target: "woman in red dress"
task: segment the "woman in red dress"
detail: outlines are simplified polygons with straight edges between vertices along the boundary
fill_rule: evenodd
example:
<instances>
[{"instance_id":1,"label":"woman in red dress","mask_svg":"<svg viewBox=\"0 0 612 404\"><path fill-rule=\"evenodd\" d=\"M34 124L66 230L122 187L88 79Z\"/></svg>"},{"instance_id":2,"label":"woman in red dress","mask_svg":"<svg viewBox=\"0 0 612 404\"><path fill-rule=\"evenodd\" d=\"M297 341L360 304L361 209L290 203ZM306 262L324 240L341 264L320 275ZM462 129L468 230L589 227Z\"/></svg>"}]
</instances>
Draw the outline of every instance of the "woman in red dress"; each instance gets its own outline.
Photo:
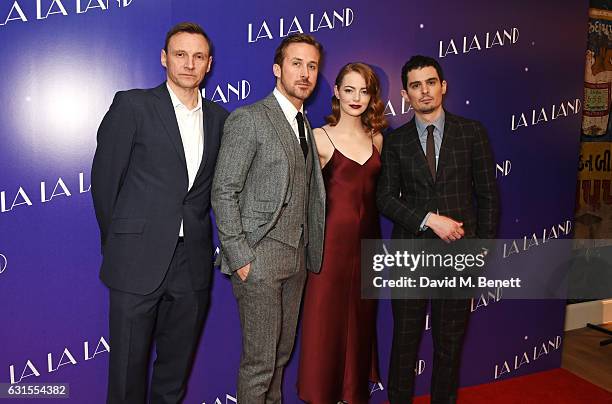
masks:
<instances>
[{"instance_id":1,"label":"woman in red dress","mask_svg":"<svg viewBox=\"0 0 612 404\"><path fill-rule=\"evenodd\" d=\"M381 165L380 156L383 139L380 131L385 128L384 105L381 100L379 80L371 68L364 63L350 63L342 68L335 81L332 111L324 127L313 130L326 188L326 225L322 269L319 274L309 273L304 300L298 384L298 392L301 399L312 404L334 404L340 401L356 404L367 403L369 398L369 381L379 382L376 341L376 301L361 299L360 259L361 239L380 238L379 217L375 202L376 184Z\"/></svg>"}]
</instances>

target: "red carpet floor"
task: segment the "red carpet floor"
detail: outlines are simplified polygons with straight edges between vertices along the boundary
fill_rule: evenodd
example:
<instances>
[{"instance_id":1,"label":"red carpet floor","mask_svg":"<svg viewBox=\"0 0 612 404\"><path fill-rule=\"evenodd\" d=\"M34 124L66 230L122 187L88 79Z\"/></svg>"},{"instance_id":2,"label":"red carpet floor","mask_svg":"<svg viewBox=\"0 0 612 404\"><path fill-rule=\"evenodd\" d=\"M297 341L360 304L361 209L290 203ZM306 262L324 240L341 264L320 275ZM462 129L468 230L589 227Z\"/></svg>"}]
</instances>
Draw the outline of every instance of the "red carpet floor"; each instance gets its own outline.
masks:
<instances>
[{"instance_id":1,"label":"red carpet floor","mask_svg":"<svg viewBox=\"0 0 612 404\"><path fill-rule=\"evenodd\" d=\"M598 404L612 403L612 393L605 390L563 369L554 369L554 370L542 372L498 382L462 388L459 392L458 404L492 404L575 404L579 403ZM429 396L422 396L415 399L414 404L429 404Z\"/></svg>"}]
</instances>

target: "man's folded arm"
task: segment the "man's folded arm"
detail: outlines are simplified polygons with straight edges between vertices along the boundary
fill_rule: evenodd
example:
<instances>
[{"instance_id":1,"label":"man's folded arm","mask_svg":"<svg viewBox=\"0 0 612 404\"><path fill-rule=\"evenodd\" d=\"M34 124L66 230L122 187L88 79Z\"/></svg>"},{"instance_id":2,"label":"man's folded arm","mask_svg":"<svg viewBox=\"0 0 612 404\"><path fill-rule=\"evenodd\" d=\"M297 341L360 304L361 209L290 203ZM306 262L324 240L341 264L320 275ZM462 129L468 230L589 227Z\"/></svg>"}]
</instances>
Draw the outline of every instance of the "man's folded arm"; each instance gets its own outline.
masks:
<instances>
[{"instance_id":1,"label":"man's folded arm","mask_svg":"<svg viewBox=\"0 0 612 404\"><path fill-rule=\"evenodd\" d=\"M497 228L499 217L499 198L497 190L497 182L495 176L495 167L493 157L486 130L482 124L478 123L475 142L473 144L472 157L473 155L472 168L473 186L477 204L477 227L476 232L478 237L484 239L496 237Z\"/></svg>"},{"instance_id":2,"label":"man's folded arm","mask_svg":"<svg viewBox=\"0 0 612 404\"><path fill-rule=\"evenodd\" d=\"M394 222L416 234L422 231L421 226L429 212L425 208L410 207L400 197L401 186L400 160L395 147L391 146L388 141L382 152L382 166L380 175L378 180L376 200L379 211Z\"/></svg>"},{"instance_id":3,"label":"man's folded arm","mask_svg":"<svg viewBox=\"0 0 612 404\"><path fill-rule=\"evenodd\" d=\"M249 112L239 108L226 119L212 187L212 206L215 216L221 248L221 253L227 262L229 269L233 272L241 268L255 259L255 254L247 242L241 219L241 214L239 206L239 196L243 189L249 170L257 149L257 138L253 118Z\"/></svg>"},{"instance_id":4,"label":"man's folded arm","mask_svg":"<svg viewBox=\"0 0 612 404\"><path fill-rule=\"evenodd\" d=\"M91 173L91 191L97 220L100 228L102 245L105 244L115 204L121 188L129 163L134 138L136 131L136 122L130 101L125 92L117 92L109 109L104 117L97 132L97 146L93 161Z\"/></svg>"}]
</instances>

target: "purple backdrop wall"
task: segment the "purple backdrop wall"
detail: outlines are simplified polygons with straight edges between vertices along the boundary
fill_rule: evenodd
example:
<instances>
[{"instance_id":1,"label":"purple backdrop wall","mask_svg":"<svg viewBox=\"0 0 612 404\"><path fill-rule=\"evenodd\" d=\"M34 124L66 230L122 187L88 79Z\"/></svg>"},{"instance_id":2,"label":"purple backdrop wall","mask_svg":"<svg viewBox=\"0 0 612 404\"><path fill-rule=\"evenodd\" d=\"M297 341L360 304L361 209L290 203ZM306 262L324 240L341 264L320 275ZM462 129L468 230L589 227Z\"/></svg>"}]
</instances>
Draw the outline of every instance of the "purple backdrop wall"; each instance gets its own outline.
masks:
<instances>
[{"instance_id":1,"label":"purple backdrop wall","mask_svg":"<svg viewBox=\"0 0 612 404\"><path fill-rule=\"evenodd\" d=\"M411 54L420 53L440 57L450 87L445 106L452 112L483 121L489 131L496 159L502 204L500 237L520 239L573 219L588 5L586 0L560 5L555 1L496 3L480 0L461 2L441 0L422 3L394 0L312 1L306 5L281 1L219 1L71 0L3 1L0 5L0 64L4 73L0 88L0 302L3 323L0 334L0 383L69 382L72 403L104 402L108 354L107 291L97 277L100 262L98 232L91 203L89 177L97 127L116 90L155 86L165 78L158 59L165 32L174 23L190 19L203 25L215 43L214 66L205 84L205 96L231 109L258 100L270 92L274 83L271 69L273 51L283 34L300 29L314 34L326 47L325 63L316 92L307 105L310 121L319 126L329 109L333 81L340 66L356 59L373 65L381 77L388 118L394 128L413 116L400 97L400 67ZM564 301L506 301L488 296L475 303L464 354L461 385L472 385L559 367ZM216 272L209 315L191 380L186 403L235 403L235 382L240 350L239 323L229 281ZM392 321L388 302L380 303L378 333L382 372L386 381ZM426 393L431 369L431 340L426 330L419 361L417 394ZM286 403L298 402L295 391L296 354L285 379ZM385 383L373 387L372 403L386 401ZM383 232L388 235L390 224L384 221Z\"/></svg>"}]
</instances>

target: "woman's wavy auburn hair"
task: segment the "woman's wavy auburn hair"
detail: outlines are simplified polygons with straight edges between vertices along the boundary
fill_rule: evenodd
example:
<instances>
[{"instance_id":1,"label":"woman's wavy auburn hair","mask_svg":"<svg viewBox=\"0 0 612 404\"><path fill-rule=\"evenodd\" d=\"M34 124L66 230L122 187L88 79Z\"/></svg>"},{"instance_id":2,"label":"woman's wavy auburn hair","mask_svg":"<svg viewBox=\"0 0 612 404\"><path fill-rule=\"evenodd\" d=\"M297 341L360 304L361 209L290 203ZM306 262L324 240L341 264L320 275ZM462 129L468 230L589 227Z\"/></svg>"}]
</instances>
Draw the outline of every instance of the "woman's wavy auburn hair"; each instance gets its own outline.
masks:
<instances>
[{"instance_id":1,"label":"woman's wavy auburn hair","mask_svg":"<svg viewBox=\"0 0 612 404\"><path fill-rule=\"evenodd\" d=\"M361 75L365 79L367 92L371 97L368 106L361 116L362 125L373 133L379 132L387 127L388 125L384 116L384 110L385 106L380 97L380 81L370 66L364 63L358 62L353 62L343 66L336 78L335 84L340 92L342 81L347 74L351 72L355 72ZM336 126L340 118L340 104L338 98L332 95L332 113L326 117L326 122L331 126Z\"/></svg>"}]
</instances>

